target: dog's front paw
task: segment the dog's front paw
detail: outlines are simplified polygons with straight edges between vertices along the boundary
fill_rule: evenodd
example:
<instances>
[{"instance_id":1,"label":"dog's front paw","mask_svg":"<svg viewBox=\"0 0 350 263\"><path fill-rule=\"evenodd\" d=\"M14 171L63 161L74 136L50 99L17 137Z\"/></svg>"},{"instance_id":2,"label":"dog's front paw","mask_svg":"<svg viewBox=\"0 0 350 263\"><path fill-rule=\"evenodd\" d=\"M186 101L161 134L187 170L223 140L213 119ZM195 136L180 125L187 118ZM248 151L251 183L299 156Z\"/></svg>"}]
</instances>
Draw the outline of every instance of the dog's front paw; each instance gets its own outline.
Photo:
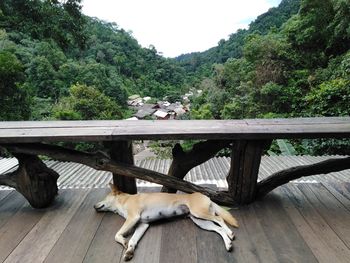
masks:
<instances>
[{"instance_id":1,"label":"dog's front paw","mask_svg":"<svg viewBox=\"0 0 350 263\"><path fill-rule=\"evenodd\" d=\"M125 261L128 261L132 259L134 255L134 252L132 251L126 251L123 257L124 262Z\"/></svg>"}]
</instances>

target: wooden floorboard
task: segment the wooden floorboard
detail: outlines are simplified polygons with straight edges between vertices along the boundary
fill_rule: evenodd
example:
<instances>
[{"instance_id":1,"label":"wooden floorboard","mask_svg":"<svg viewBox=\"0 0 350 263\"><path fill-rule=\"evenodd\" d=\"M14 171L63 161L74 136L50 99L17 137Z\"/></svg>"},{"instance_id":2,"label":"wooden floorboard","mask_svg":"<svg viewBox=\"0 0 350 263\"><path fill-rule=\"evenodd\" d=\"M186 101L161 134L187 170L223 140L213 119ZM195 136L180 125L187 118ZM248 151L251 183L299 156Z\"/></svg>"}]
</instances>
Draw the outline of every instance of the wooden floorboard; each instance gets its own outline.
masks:
<instances>
[{"instance_id":1,"label":"wooden floorboard","mask_svg":"<svg viewBox=\"0 0 350 263\"><path fill-rule=\"evenodd\" d=\"M98 213L93 209L93 205L104 198L107 192L107 189L97 189L99 190L92 189L88 194L63 232L59 239L44 261L48 263L69 262L82 262L86 254L98 228L99 228L101 222L104 215L103 213Z\"/></svg>"},{"instance_id":2,"label":"wooden floorboard","mask_svg":"<svg viewBox=\"0 0 350 263\"><path fill-rule=\"evenodd\" d=\"M84 258L83 262L97 262L112 263L120 262L123 250L122 246L114 240L115 235L118 230L122 225L125 221L120 216L110 213L105 213L99 227L96 231L95 235Z\"/></svg>"},{"instance_id":3,"label":"wooden floorboard","mask_svg":"<svg viewBox=\"0 0 350 263\"><path fill-rule=\"evenodd\" d=\"M32 229L42 217L45 212L37 209L33 209L29 204L30 203L25 202L21 208L21 209L16 212L0 229L0 262L3 262L12 252L20 243L23 239ZM20 195L17 192L16 195Z\"/></svg>"},{"instance_id":4,"label":"wooden floorboard","mask_svg":"<svg viewBox=\"0 0 350 263\"><path fill-rule=\"evenodd\" d=\"M278 262L277 257L267 237L260 221L253 206L251 205L241 207L241 208L236 211L232 209L231 214L236 217L239 223L239 228L235 230L236 234L236 238L234 242L234 251L233 255L237 262Z\"/></svg>"},{"instance_id":5,"label":"wooden floorboard","mask_svg":"<svg viewBox=\"0 0 350 263\"><path fill-rule=\"evenodd\" d=\"M13 262L22 262L23 258L27 262L43 262L50 251L64 230L77 208L81 203L85 196L87 191L80 190L78 191L68 191L59 195L52 207L48 208L40 220L26 236L18 246L11 253L4 262L12 263Z\"/></svg>"},{"instance_id":6,"label":"wooden floorboard","mask_svg":"<svg viewBox=\"0 0 350 263\"><path fill-rule=\"evenodd\" d=\"M188 217L184 219L180 219L168 222L165 222L162 226L161 244L160 251L160 262L169 263L175 262L184 263L193 263L197 262L196 234L197 234L196 227L194 224Z\"/></svg>"},{"instance_id":7,"label":"wooden floorboard","mask_svg":"<svg viewBox=\"0 0 350 263\"><path fill-rule=\"evenodd\" d=\"M132 260L133 263L143 263L147 261L147 262L152 263L163 263L160 261L161 243L161 238L163 226L160 224L154 224L147 230L145 234L140 241L135 252L134 258Z\"/></svg>"},{"instance_id":8,"label":"wooden floorboard","mask_svg":"<svg viewBox=\"0 0 350 263\"><path fill-rule=\"evenodd\" d=\"M13 191L10 190L3 190L5 191L0 191L0 204L1 206L1 201L5 198L7 198L5 197Z\"/></svg>"},{"instance_id":9,"label":"wooden floorboard","mask_svg":"<svg viewBox=\"0 0 350 263\"><path fill-rule=\"evenodd\" d=\"M287 262L291 259L296 262L317 262L316 258L302 237L289 217L281 204L279 197L276 193L272 193L265 197L263 201L258 201L253 204L258 219L259 219L267 238L267 242L270 242L279 262Z\"/></svg>"},{"instance_id":10,"label":"wooden floorboard","mask_svg":"<svg viewBox=\"0 0 350 263\"><path fill-rule=\"evenodd\" d=\"M189 219L178 219L152 224L140 241L135 253L132 263L151 263L184 262L188 263L235 262L327 262L338 263L347 262L350 257L349 243L350 239L350 183L327 183L325 184L291 184L278 188L259 202L230 211L238 220L240 227L232 230L236 233L233 252L227 253L222 239L218 234L200 229ZM37 210L31 208L26 200L17 191L0 191L0 262L36 262L122 262L123 247L114 241L114 236L125 220L114 213L96 213L92 206L104 197L109 189L91 189L89 190L64 190L60 192L53 206L47 209ZM142 189L152 193L155 189Z\"/></svg>"},{"instance_id":11,"label":"wooden floorboard","mask_svg":"<svg viewBox=\"0 0 350 263\"><path fill-rule=\"evenodd\" d=\"M287 199L284 200L287 204L289 208L288 211L292 219L298 227L300 233L303 237L305 241L313 252L316 258L321 262L347 262L350 257L350 250L345 245L339 237L327 223L307 197L297 186L291 184L284 188ZM291 204L287 203L291 201Z\"/></svg>"},{"instance_id":12,"label":"wooden floorboard","mask_svg":"<svg viewBox=\"0 0 350 263\"><path fill-rule=\"evenodd\" d=\"M350 213L324 186L320 184L314 184L312 188L308 185L301 185L297 186L301 189L308 199L327 223L338 236L344 243L349 250L350 247Z\"/></svg>"},{"instance_id":13,"label":"wooden floorboard","mask_svg":"<svg viewBox=\"0 0 350 263\"><path fill-rule=\"evenodd\" d=\"M26 201L23 196L18 193L14 191L10 191L12 192L8 194L1 200L0 205L0 227L1 227L7 223L11 218L13 216L19 211Z\"/></svg>"}]
</instances>

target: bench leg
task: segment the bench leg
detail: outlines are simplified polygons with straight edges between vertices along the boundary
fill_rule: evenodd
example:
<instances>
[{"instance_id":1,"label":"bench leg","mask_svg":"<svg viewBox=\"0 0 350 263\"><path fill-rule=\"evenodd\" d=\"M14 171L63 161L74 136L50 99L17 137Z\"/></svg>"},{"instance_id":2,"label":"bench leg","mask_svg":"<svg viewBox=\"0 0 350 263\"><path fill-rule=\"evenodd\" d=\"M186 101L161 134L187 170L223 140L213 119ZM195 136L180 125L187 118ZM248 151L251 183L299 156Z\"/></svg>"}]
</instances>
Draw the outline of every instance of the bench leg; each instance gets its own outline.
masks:
<instances>
[{"instance_id":1,"label":"bench leg","mask_svg":"<svg viewBox=\"0 0 350 263\"><path fill-rule=\"evenodd\" d=\"M24 196L28 201L32 207L37 208L44 208L49 206L53 201L58 191L57 185L57 181L59 174L53 170L47 167L37 156L25 154L13 154L18 159L19 165L18 169L16 171L2 175L0 177L0 184L6 185L14 188Z\"/></svg>"},{"instance_id":2,"label":"bench leg","mask_svg":"<svg viewBox=\"0 0 350 263\"><path fill-rule=\"evenodd\" d=\"M133 154L132 147L132 141L114 141L112 142L105 142L104 145L108 147L110 152L110 156L113 161L120 162L128 164L134 164ZM117 187L120 191L131 194L136 194L137 192L136 182L135 178L123 176L118 174L113 173L113 182Z\"/></svg>"},{"instance_id":3,"label":"bench leg","mask_svg":"<svg viewBox=\"0 0 350 263\"><path fill-rule=\"evenodd\" d=\"M238 204L246 204L251 202L255 200L256 196L258 175L262 152L266 148L271 144L271 141L259 140L240 140L233 143L231 155L231 165L229 173L227 177L228 187L228 192Z\"/></svg>"}]
</instances>

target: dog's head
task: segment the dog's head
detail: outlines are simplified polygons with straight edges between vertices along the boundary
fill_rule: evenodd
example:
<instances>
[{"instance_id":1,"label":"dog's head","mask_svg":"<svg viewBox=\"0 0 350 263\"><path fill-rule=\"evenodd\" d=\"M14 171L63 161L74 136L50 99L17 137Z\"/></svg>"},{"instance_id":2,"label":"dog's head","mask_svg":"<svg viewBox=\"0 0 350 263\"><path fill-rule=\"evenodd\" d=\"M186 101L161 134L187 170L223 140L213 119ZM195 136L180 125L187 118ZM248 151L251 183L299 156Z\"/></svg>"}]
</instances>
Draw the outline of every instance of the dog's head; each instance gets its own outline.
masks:
<instances>
[{"instance_id":1,"label":"dog's head","mask_svg":"<svg viewBox=\"0 0 350 263\"><path fill-rule=\"evenodd\" d=\"M119 202L118 201L118 196L122 194L122 192L118 190L116 186L114 184L110 183L109 185L111 189L111 192L101 201L94 205L94 209L95 208L97 212L109 211L116 212L118 209Z\"/></svg>"}]
</instances>

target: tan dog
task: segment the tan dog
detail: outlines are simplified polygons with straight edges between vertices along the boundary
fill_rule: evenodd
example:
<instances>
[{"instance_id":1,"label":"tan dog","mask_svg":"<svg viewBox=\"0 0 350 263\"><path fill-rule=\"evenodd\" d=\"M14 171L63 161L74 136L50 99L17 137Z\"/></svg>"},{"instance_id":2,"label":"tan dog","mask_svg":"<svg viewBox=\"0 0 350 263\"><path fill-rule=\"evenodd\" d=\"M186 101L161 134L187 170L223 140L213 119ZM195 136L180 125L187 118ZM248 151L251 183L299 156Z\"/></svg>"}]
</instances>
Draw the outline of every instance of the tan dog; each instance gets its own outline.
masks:
<instances>
[{"instance_id":1,"label":"tan dog","mask_svg":"<svg viewBox=\"0 0 350 263\"><path fill-rule=\"evenodd\" d=\"M232 250L232 241L234 234L225 223L226 222L234 227L238 227L236 219L228 212L213 202L206 196L200 193L186 194L150 193L143 193L132 195L121 192L113 184L109 184L112 190L104 199L93 207L98 211L111 211L120 215L127 220L115 235L115 240L124 246L126 251L123 257L126 260L130 260L133 256L138 242L148 228L149 223L161 219L184 215L188 215L194 223L203 229L217 232L223 238L227 251ZM128 243L125 236L136 226L134 233Z\"/></svg>"}]
</instances>

